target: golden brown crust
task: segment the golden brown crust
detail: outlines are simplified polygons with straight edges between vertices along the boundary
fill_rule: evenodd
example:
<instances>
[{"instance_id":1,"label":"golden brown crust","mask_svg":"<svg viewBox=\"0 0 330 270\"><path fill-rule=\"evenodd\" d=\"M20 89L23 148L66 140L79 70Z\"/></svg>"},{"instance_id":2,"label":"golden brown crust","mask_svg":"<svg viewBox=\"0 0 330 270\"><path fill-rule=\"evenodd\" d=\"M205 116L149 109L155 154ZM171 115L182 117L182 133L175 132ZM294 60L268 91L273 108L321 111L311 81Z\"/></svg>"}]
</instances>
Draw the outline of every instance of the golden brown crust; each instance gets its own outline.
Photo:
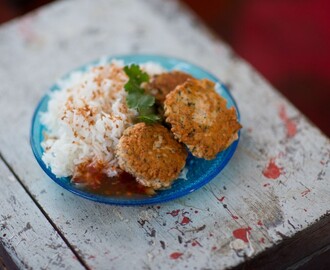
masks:
<instances>
[{"instance_id":1,"label":"golden brown crust","mask_svg":"<svg viewBox=\"0 0 330 270\"><path fill-rule=\"evenodd\" d=\"M170 186L173 180L177 178L185 165L187 154L185 147L174 139L173 134L164 127L158 124L150 125L143 123L139 123L126 129L118 144L117 150L117 154L119 162L119 166L124 170L135 176L140 184L157 189Z\"/></svg>"},{"instance_id":2,"label":"golden brown crust","mask_svg":"<svg viewBox=\"0 0 330 270\"><path fill-rule=\"evenodd\" d=\"M226 104L226 100L221 97L216 92L214 88L214 83L208 80L202 80L190 79L183 84L176 87L175 90L168 94L165 101L165 112L166 122L170 123L172 127L171 130L179 141L187 145L187 146L194 156L207 159L212 159L221 151L227 148L233 141L237 139L237 133L241 126L237 119L236 112L234 108L227 109Z\"/></svg>"},{"instance_id":3,"label":"golden brown crust","mask_svg":"<svg viewBox=\"0 0 330 270\"><path fill-rule=\"evenodd\" d=\"M147 92L152 95L155 96L156 101L159 105L163 105L164 102L167 94L174 90L176 86L182 84L188 80L186 79L190 79L194 78L190 75L186 73L179 71L171 71L173 72L168 72L157 75L156 75L151 79L150 83L146 84L145 87L146 92Z\"/></svg>"}]
</instances>

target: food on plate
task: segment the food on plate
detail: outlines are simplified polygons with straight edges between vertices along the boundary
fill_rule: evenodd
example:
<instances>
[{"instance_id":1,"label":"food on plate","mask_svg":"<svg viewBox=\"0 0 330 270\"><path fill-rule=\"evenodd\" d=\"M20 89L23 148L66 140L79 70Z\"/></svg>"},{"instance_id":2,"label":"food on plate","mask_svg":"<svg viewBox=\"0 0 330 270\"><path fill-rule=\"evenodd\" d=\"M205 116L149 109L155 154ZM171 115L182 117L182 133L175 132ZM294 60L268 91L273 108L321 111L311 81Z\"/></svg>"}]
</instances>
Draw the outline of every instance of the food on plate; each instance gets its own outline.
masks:
<instances>
[{"instance_id":1,"label":"food on plate","mask_svg":"<svg viewBox=\"0 0 330 270\"><path fill-rule=\"evenodd\" d=\"M164 102L168 93L169 93L176 88L175 87L186 82L187 79L191 79L194 78L190 75L186 73L179 71L173 71L169 72L165 72L161 74L156 75L151 78L150 82L145 85L145 88L148 93L154 96L156 101L158 104L163 105Z\"/></svg>"},{"instance_id":2,"label":"food on plate","mask_svg":"<svg viewBox=\"0 0 330 270\"><path fill-rule=\"evenodd\" d=\"M58 84L60 89L51 93L47 111L41 115L41 122L46 128L42 145L44 151L42 159L56 177L69 177L72 183L82 188L98 194L121 196L150 195L155 194L154 190L168 188L179 176L185 166L188 153L186 147L197 157L211 159L237 139L237 133L241 126L238 122L234 108L226 109L226 100L216 93L214 83L208 80L197 80L190 75L180 71L167 71L158 64L150 62L139 65L134 64L126 65L121 61L114 60L109 64L105 64L95 67L91 67L85 72L75 72ZM164 109L166 124L162 121Z\"/></svg>"},{"instance_id":3,"label":"food on plate","mask_svg":"<svg viewBox=\"0 0 330 270\"><path fill-rule=\"evenodd\" d=\"M156 122L160 120L159 116L155 114L155 107L154 109L155 100L154 96L144 92L146 91L142 88L142 84L149 81L149 76L146 71L141 70L138 65L132 64L132 65L124 67L124 71L128 77L128 80L124 87L126 92L127 92L126 101L127 104L130 109L135 109L138 115L137 119L143 122L152 123Z\"/></svg>"},{"instance_id":4,"label":"food on plate","mask_svg":"<svg viewBox=\"0 0 330 270\"><path fill-rule=\"evenodd\" d=\"M47 129L45 139L42 143L44 150L42 159L51 169L54 174L58 177L70 177L74 175L82 175L79 170L86 171L82 168L88 166L93 167L97 166L98 170L110 177L118 175L118 162L115 156L115 150L119 140L125 129L132 125L137 111L129 109L126 103L126 94L124 90L124 86L127 81L127 77L122 66L115 62L113 64L92 68L88 73L75 73L68 79L60 85L63 89L51 93L48 105L48 111L41 116L41 120Z\"/></svg>"},{"instance_id":5,"label":"food on plate","mask_svg":"<svg viewBox=\"0 0 330 270\"><path fill-rule=\"evenodd\" d=\"M120 168L129 173L135 176L137 181L144 186L151 187L154 189L169 187L174 180L177 179L186 162L187 154L185 147L175 140L173 134L163 126L159 124L155 124L149 125L145 123L139 123L126 129L117 146L117 154Z\"/></svg>"},{"instance_id":6,"label":"food on plate","mask_svg":"<svg viewBox=\"0 0 330 270\"><path fill-rule=\"evenodd\" d=\"M202 80L190 79L175 88L175 90L168 94L165 101L165 112L166 122L171 123L171 130L179 141L186 145L194 156L206 159L212 159L220 152L225 149L234 141L238 138L238 132L241 126L237 119L236 112L233 107L228 109L226 106L226 100L219 95L215 90L215 84L207 79Z\"/></svg>"}]
</instances>

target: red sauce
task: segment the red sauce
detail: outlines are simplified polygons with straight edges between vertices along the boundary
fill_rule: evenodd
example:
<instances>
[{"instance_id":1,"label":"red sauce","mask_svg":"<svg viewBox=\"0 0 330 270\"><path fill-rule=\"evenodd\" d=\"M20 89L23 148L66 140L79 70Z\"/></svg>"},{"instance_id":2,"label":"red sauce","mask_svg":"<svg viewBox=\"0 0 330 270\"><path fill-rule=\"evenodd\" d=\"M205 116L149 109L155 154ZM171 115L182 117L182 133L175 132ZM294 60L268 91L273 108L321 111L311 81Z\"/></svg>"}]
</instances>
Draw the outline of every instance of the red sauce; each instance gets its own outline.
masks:
<instances>
[{"instance_id":1,"label":"red sauce","mask_svg":"<svg viewBox=\"0 0 330 270\"><path fill-rule=\"evenodd\" d=\"M78 188L95 194L112 196L125 197L138 198L147 197L155 194L154 190L150 188L146 187L142 185L137 182L135 177L125 172L120 173L118 176L113 177L109 177L103 173L99 170L101 169L90 166L79 167L79 174L76 174L72 179L72 181Z\"/></svg>"}]
</instances>

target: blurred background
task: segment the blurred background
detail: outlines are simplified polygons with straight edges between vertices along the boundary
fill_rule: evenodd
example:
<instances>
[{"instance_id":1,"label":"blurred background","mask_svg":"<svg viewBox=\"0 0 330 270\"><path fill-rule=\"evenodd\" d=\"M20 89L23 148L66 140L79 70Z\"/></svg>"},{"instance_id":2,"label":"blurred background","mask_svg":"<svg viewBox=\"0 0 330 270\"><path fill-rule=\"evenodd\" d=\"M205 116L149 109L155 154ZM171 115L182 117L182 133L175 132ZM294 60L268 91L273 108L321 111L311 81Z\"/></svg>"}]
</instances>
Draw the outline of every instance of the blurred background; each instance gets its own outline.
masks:
<instances>
[{"instance_id":1,"label":"blurred background","mask_svg":"<svg viewBox=\"0 0 330 270\"><path fill-rule=\"evenodd\" d=\"M251 64L329 137L330 133L330 17L328 13L330 9L330 0L209 0L205 1L197 0L179 0L189 7L221 38L227 42L237 53ZM0 0L0 24L31 11L36 8L55 0Z\"/></svg>"}]
</instances>

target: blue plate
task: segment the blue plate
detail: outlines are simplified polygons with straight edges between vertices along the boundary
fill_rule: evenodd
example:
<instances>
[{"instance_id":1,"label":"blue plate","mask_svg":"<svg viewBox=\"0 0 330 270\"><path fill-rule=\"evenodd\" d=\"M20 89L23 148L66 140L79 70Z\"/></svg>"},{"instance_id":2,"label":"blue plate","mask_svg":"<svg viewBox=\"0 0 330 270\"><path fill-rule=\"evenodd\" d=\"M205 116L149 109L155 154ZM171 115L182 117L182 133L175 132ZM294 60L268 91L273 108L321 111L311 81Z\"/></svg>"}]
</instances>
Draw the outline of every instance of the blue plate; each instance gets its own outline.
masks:
<instances>
[{"instance_id":1,"label":"blue plate","mask_svg":"<svg viewBox=\"0 0 330 270\"><path fill-rule=\"evenodd\" d=\"M45 95L42 99L35 110L32 122L31 133L30 139L33 152L39 164L49 177L62 187L71 192L87 199L102 203L120 205L142 205L159 203L175 199L190 193L196 190L204 185L214 178L227 164L235 152L239 139L232 143L230 147L218 154L215 159L209 161L207 160L196 158L191 155L188 156L186 167L188 171L185 179L179 179L175 181L170 189L159 191L154 196L140 198L120 197L101 195L97 195L81 189L70 183L70 178L57 178L46 165L42 160L43 150L40 143L44 140L43 134L46 129L40 122L40 113L47 111L49 95ZM217 83L217 90L227 101L228 107L234 106L239 120L239 112L236 103L224 84L219 81L216 77L203 69L186 61L164 56L152 55L123 55L108 57L106 59L98 60L79 68L64 76L62 79L68 78L71 73L77 71L86 71L91 67L101 63L110 62L114 59L123 60L125 64L135 63L140 64L150 61L158 63L167 70L178 69L188 73L197 78L207 78ZM50 91L56 91L60 89L60 85L56 84L50 88Z\"/></svg>"}]
</instances>

